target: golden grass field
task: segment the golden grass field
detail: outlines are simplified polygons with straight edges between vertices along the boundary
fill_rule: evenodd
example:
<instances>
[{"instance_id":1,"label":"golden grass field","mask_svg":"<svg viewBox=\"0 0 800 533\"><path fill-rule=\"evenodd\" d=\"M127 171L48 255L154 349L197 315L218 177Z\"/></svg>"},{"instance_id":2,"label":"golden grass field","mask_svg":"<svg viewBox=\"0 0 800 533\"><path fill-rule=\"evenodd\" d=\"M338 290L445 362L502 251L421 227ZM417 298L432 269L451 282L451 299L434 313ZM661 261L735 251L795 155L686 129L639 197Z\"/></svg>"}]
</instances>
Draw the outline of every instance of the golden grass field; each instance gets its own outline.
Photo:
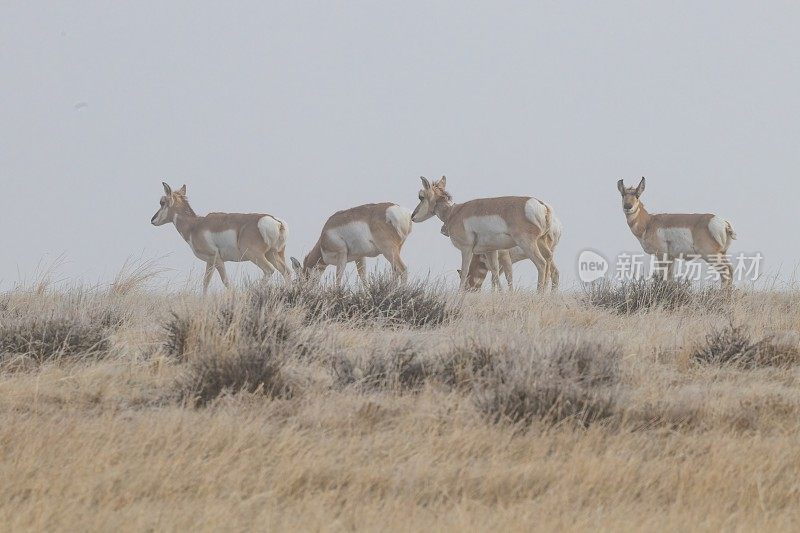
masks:
<instances>
[{"instance_id":1,"label":"golden grass field","mask_svg":"<svg viewBox=\"0 0 800 533\"><path fill-rule=\"evenodd\" d=\"M369 290L344 291L257 285L203 298L195 293L151 293L133 283L108 289L21 287L0 296L0 527L5 530L120 530L796 530L800 521L800 298L796 292L738 291L729 296L695 289L684 301L668 292L627 311L608 309L600 299L620 297L621 287L593 301L575 290L541 296L528 292L459 295L434 285L395 290L385 279Z\"/></svg>"}]
</instances>

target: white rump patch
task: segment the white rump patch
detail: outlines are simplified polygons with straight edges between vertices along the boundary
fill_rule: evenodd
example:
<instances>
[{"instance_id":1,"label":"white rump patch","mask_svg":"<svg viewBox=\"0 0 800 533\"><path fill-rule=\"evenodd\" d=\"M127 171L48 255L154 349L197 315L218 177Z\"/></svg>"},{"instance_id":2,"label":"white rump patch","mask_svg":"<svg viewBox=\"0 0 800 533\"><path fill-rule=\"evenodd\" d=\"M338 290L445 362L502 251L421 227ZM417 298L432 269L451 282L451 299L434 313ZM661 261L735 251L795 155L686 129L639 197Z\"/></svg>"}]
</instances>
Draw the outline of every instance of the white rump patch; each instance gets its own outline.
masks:
<instances>
[{"instance_id":1,"label":"white rump patch","mask_svg":"<svg viewBox=\"0 0 800 533\"><path fill-rule=\"evenodd\" d=\"M352 261L364 257L376 257L379 253L374 241L369 225L363 221L353 221L338 227L327 230L327 237L336 245L336 249L332 250L322 250L323 259L329 264L335 264L335 258L329 259L325 256L331 257L330 253L337 254L346 250L347 254L347 261Z\"/></svg>"},{"instance_id":2,"label":"white rump patch","mask_svg":"<svg viewBox=\"0 0 800 533\"><path fill-rule=\"evenodd\" d=\"M530 198L525 205L525 212L526 218L539 227L542 232L546 232L548 228L547 219L547 208L544 203L534 198Z\"/></svg>"},{"instance_id":3,"label":"white rump patch","mask_svg":"<svg viewBox=\"0 0 800 533\"><path fill-rule=\"evenodd\" d=\"M279 249L284 248L288 234L288 228L285 222L272 216L267 215L259 219L258 223L258 227L264 241L270 249Z\"/></svg>"},{"instance_id":4,"label":"white rump patch","mask_svg":"<svg viewBox=\"0 0 800 533\"><path fill-rule=\"evenodd\" d=\"M553 249L559 243L563 232L563 226L560 220L551 212L551 218L550 233L553 238Z\"/></svg>"},{"instance_id":5,"label":"white rump patch","mask_svg":"<svg viewBox=\"0 0 800 533\"><path fill-rule=\"evenodd\" d=\"M728 233L729 223L724 219L718 216L714 216L709 222L708 230L714 239L723 249L723 251L727 251L727 249L730 244L731 239Z\"/></svg>"},{"instance_id":6,"label":"white rump patch","mask_svg":"<svg viewBox=\"0 0 800 533\"><path fill-rule=\"evenodd\" d=\"M658 228L657 232L661 245L659 252L663 252L671 256L688 255L692 255L697 253L693 239L693 236L690 228L676 227L670 228Z\"/></svg>"},{"instance_id":7,"label":"white rump patch","mask_svg":"<svg viewBox=\"0 0 800 533\"><path fill-rule=\"evenodd\" d=\"M472 243L474 253L482 253L492 251L508 249L517 245L511 238L507 223L500 215L487 215L485 216L475 216L464 219L463 225L468 238L475 239Z\"/></svg>"},{"instance_id":8,"label":"white rump patch","mask_svg":"<svg viewBox=\"0 0 800 533\"><path fill-rule=\"evenodd\" d=\"M407 209L394 204L386 209L386 221L395 228L402 239L405 240L411 232L412 225L411 216L411 212Z\"/></svg>"}]
</instances>

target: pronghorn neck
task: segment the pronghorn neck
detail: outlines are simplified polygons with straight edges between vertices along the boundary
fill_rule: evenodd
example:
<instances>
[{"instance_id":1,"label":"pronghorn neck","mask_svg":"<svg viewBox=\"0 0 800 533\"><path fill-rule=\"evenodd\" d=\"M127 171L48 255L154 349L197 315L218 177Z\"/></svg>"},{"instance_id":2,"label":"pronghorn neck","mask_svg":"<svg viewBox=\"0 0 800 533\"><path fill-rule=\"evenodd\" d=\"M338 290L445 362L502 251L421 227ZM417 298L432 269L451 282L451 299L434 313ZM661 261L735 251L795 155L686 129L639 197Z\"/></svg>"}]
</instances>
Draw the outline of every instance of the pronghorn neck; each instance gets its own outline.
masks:
<instances>
[{"instance_id":1,"label":"pronghorn neck","mask_svg":"<svg viewBox=\"0 0 800 533\"><path fill-rule=\"evenodd\" d=\"M441 198L436 204L434 210L435 215L447 226L448 221L454 210L455 204L450 200L446 198Z\"/></svg>"},{"instance_id":2,"label":"pronghorn neck","mask_svg":"<svg viewBox=\"0 0 800 533\"><path fill-rule=\"evenodd\" d=\"M305 257L303 265L304 269L312 269L316 267L323 262L321 250L321 241L320 239L311 250Z\"/></svg>"},{"instance_id":3,"label":"pronghorn neck","mask_svg":"<svg viewBox=\"0 0 800 533\"><path fill-rule=\"evenodd\" d=\"M199 218L189 204L187 200L182 200L176 203L173 218L173 222L176 228L184 239L188 242L189 238L189 233Z\"/></svg>"},{"instance_id":4,"label":"pronghorn neck","mask_svg":"<svg viewBox=\"0 0 800 533\"><path fill-rule=\"evenodd\" d=\"M645 208L643 204L640 201L636 210L631 213L626 213L626 220L632 232L636 237L641 239L646 232L650 219L650 215Z\"/></svg>"}]
</instances>

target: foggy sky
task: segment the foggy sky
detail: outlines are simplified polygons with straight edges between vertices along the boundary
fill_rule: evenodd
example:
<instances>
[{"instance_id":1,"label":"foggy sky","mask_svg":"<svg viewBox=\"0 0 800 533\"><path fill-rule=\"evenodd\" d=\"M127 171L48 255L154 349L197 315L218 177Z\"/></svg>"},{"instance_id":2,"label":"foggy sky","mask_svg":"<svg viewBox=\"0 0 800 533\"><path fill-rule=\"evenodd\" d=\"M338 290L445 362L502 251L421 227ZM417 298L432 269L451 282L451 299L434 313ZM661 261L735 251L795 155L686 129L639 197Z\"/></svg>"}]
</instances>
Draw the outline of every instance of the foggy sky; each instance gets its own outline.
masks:
<instances>
[{"instance_id":1,"label":"foggy sky","mask_svg":"<svg viewBox=\"0 0 800 533\"><path fill-rule=\"evenodd\" d=\"M3 288L32 275L38 264L64 254L58 277L98 281L111 279L128 257L160 258L174 280L200 282L202 266L172 226L150 226L165 181L177 187L185 182L195 211L267 212L286 219L290 228L288 254L300 257L315 243L324 220L337 210L369 202L392 201L414 209L421 175L436 179L444 173L456 202L486 196L534 195L552 204L566 229L556 256L566 286L574 282L576 255L587 247L609 256L641 249L625 223L615 182L622 177L633 186L641 175L649 179L643 202L651 212L715 212L731 220L739 236L730 252L761 251L772 274L792 280L798 260L796 209L800 176L800 4L789 2L251 2L223 3L191 2L69 3L4 1L0 9L0 197L3 245L0 278ZM413 274L454 277L461 259L434 219L415 225L402 253ZM256 266L228 266L231 275L258 274ZM533 266L517 269L521 282L531 284Z\"/></svg>"}]
</instances>

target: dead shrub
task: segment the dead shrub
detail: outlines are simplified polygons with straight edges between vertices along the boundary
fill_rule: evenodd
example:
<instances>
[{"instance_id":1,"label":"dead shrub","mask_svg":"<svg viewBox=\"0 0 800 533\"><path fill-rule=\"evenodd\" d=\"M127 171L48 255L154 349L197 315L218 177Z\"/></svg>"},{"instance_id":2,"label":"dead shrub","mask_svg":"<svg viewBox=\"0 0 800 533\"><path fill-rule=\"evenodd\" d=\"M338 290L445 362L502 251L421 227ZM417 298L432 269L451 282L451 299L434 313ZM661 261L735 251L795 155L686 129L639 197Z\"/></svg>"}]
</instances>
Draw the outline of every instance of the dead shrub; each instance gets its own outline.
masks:
<instances>
[{"instance_id":1,"label":"dead shrub","mask_svg":"<svg viewBox=\"0 0 800 533\"><path fill-rule=\"evenodd\" d=\"M29 358L38 363L65 358L84 358L105 356L108 348L108 327L100 322L88 322L77 318L61 317L49 317L45 318L17 318L3 323L0 327L0 363L18 357Z\"/></svg>"},{"instance_id":2,"label":"dead shrub","mask_svg":"<svg viewBox=\"0 0 800 533\"><path fill-rule=\"evenodd\" d=\"M290 308L298 307L304 309L309 323L324 321L350 322L358 324L387 327L407 326L418 328L439 326L456 316L457 311L451 304L452 296L441 286L422 280L412 280L402 284L388 275L372 276L366 284L355 287L324 286L310 280L300 280L288 285L256 284L249 288L252 299L257 302L276 302Z\"/></svg>"},{"instance_id":3,"label":"dead shrub","mask_svg":"<svg viewBox=\"0 0 800 533\"><path fill-rule=\"evenodd\" d=\"M795 344L782 343L770 336L764 338L760 340L754 340L744 327L730 325L723 329L714 331L707 336L704 342L695 349L692 358L696 363L720 366L729 366L742 369L753 369L763 367L772 367L787 368L800 364L800 348Z\"/></svg>"},{"instance_id":4,"label":"dead shrub","mask_svg":"<svg viewBox=\"0 0 800 533\"><path fill-rule=\"evenodd\" d=\"M475 382L473 392L476 406L493 422L509 421L513 423L529 424L538 419L549 425L571 420L585 426L618 414L617 397L619 350L596 343L579 341L562 341L551 345L529 349L510 349L502 359L494 361L483 377Z\"/></svg>"},{"instance_id":5,"label":"dead shrub","mask_svg":"<svg viewBox=\"0 0 800 533\"><path fill-rule=\"evenodd\" d=\"M730 294L715 287L694 288L689 280L665 280L654 276L654 278L629 280L614 282L604 279L594 283L584 285L582 298L585 303L621 314L631 314L655 309L674 310L682 307L695 306L710 310L719 310L730 298Z\"/></svg>"},{"instance_id":6,"label":"dead shrub","mask_svg":"<svg viewBox=\"0 0 800 533\"><path fill-rule=\"evenodd\" d=\"M354 385L359 389L363 391L389 390L394 392L415 391L423 387L430 375L430 369L426 367L417 351L411 343L407 343L399 347L389 350L386 354L373 356L357 364L345 357L337 357L333 362L334 381L337 387L345 387Z\"/></svg>"},{"instance_id":7,"label":"dead shrub","mask_svg":"<svg viewBox=\"0 0 800 533\"><path fill-rule=\"evenodd\" d=\"M295 321L285 310L271 306L260 307L248 299L235 299L231 298L218 303L203 313L186 316L175 313L164 326L167 333L164 347L167 352L188 362L187 367L178 379L177 390L181 399L197 406L204 406L221 396L243 392L261 394L270 398L289 398L298 391L297 385L286 370L288 362L307 347L300 347L301 341Z\"/></svg>"}]
</instances>

